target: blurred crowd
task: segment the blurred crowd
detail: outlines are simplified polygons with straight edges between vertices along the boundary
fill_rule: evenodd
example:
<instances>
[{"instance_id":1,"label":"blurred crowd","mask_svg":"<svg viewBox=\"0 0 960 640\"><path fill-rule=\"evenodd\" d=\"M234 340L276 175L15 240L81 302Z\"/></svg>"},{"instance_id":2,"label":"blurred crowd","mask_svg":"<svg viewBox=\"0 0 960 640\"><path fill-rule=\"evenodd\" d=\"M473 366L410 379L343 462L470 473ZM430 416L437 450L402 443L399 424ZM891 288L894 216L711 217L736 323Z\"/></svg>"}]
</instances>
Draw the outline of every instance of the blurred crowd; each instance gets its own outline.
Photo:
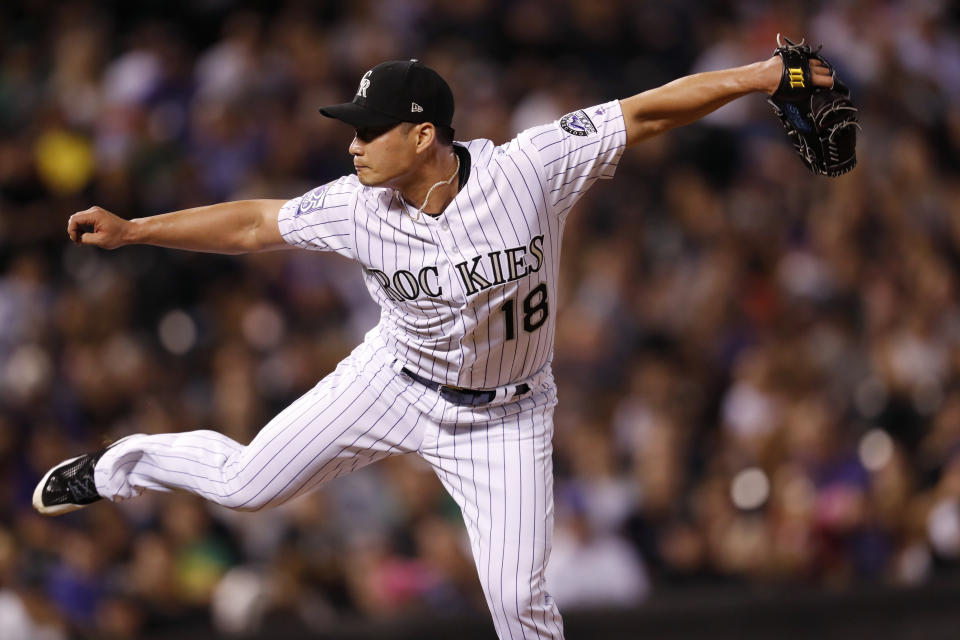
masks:
<instances>
[{"instance_id":1,"label":"blurred crowd","mask_svg":"<svg viewBox=\"0 0 960 640\"><path fill-rule=\"evenodd\" d=\"M154 494L49 520L30 509L32 488L49 465L126 434L214 428L246 443L268 419L331 370L378 319L356 266L335 256L295 251L236 258L133 246L109 252L71 246L64 231L69 213L97 204L128 218L247 197L289 198L352 170L346 149L353 131L316 114L318 105L348 100L364 70L385 59L418 57L448 78L456 96L455 137L508 141L517 131L575 109L648 89L683 75L769 57L776 32L818 43L853 91L862 118L858 169L836 180L811 176L798 160L761 95L739 100L697 124L651 140L625 154L614 180L597 185L568 220L554 369L560 388L555 437L556 533L548 579L560 608L638 604L662 592L712 584L846 587L863 583L918 585L957 568L960 548L960 10L945 0L846 0L838 2L559 0L410 0L303 2L69 2L24 0L0 5L0 602L0 638L134 637L208 618L221 631L247 631L279 611L316 630L342 619L486 611L459 513L428 467L410 456L386 460L273 511L237 514L182 494Z\"/></svg>"}]
</instances>

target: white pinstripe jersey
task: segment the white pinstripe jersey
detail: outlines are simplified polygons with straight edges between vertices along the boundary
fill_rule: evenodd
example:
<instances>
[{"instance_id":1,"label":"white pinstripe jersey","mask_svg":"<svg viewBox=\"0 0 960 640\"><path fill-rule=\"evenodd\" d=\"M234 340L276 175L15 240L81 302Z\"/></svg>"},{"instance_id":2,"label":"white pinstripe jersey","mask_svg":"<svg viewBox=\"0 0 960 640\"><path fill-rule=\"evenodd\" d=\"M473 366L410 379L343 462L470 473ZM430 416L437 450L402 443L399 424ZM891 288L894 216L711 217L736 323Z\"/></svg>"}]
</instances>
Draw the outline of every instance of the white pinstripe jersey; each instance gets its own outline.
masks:
<instances>
[{"instance_id":1,"label":"white pinstripe jersey","mask_svg":"<svg viewBox=\"0 0 960 640\"><path fill-rule=\"evenodd\" d=\"M333 251L362 263L368 291L381 308L381 320L365 339L388 349L416 373L440 383L476 389L490 388L524 380L549 363L553 353L558 272L562 232L569 209L598 178L611 178L625 145L625 128L618 100L570 113L555 122L529 129L501 147L483 139L462 143L470 155L469 176L454 199L440 216L422 215L416 222L407 214L394 189L361 186L356 175L347 175L291 200L282 207L278 219L282 236L292 245L312 250Z\"/></svg>"}]
</instances>

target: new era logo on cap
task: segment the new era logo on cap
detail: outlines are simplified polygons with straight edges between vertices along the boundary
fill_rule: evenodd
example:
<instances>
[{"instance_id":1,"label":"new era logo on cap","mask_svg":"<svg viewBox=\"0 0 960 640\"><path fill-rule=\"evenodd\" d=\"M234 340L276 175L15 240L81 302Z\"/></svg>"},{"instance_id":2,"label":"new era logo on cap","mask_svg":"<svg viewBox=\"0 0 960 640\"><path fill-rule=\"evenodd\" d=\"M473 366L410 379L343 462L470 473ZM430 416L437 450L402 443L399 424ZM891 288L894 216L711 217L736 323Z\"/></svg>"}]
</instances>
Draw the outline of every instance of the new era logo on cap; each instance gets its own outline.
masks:
<instances>
[{"instance_id":1,"label":"new era logo on cap","mask_svg":"<svg viewBox=\"0 0 960 640\"><path fill-rule=\"evenodd\" d=\"M411 113L417 113L422 112L424 111L423 107L422 107L415 102L411 102Z\"/></svg>"}]
</instances>

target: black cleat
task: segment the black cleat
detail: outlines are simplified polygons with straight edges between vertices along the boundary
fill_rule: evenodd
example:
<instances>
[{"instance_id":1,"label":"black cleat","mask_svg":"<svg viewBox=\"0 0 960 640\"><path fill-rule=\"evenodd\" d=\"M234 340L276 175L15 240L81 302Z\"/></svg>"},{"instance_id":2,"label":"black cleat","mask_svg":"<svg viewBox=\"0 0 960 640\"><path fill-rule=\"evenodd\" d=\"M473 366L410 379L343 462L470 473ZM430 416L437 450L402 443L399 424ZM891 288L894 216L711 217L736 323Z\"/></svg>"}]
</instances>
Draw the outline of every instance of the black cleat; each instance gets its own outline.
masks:
<instances>
[{"instance_id":1,"label":"black cleat","mask_svg":"<svg viewBox=\"0 0 960 640\"><path fill-rule=\"evenodd\" d=\"M51 468L44 476L35 489L33 496L33 506L40 513L46 515L59 515L80 509L101 499L94 482L94 468L99 459L106 451L108 447L99 451L82 455L62 462ZM123 438L110 446L117 444L127 438Z\"/></svg>"}]
</instances>

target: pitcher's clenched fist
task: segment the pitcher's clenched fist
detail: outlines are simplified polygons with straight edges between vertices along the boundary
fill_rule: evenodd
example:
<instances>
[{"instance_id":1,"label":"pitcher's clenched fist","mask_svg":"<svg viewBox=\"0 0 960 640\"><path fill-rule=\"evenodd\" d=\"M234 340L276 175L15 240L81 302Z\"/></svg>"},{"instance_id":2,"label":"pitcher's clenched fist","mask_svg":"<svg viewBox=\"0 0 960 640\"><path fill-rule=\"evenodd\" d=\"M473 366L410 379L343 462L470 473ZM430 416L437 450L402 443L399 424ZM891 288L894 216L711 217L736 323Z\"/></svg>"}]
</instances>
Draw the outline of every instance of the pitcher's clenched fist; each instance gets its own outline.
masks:
<instances>
[{"instance_id":1,"label":"pitcher's clenched fist","mask_svg":"<svg viewBox=\"0 0 960 640\"><path fill-rule=\"evenodd\" d=\"M112 249L129 244L129 230L131 223L100 207L94 206L83 211L75 213L69 218L67 231L70 238L77 246L89 245L108 249Z\"/></svg>"}]
</instances>

